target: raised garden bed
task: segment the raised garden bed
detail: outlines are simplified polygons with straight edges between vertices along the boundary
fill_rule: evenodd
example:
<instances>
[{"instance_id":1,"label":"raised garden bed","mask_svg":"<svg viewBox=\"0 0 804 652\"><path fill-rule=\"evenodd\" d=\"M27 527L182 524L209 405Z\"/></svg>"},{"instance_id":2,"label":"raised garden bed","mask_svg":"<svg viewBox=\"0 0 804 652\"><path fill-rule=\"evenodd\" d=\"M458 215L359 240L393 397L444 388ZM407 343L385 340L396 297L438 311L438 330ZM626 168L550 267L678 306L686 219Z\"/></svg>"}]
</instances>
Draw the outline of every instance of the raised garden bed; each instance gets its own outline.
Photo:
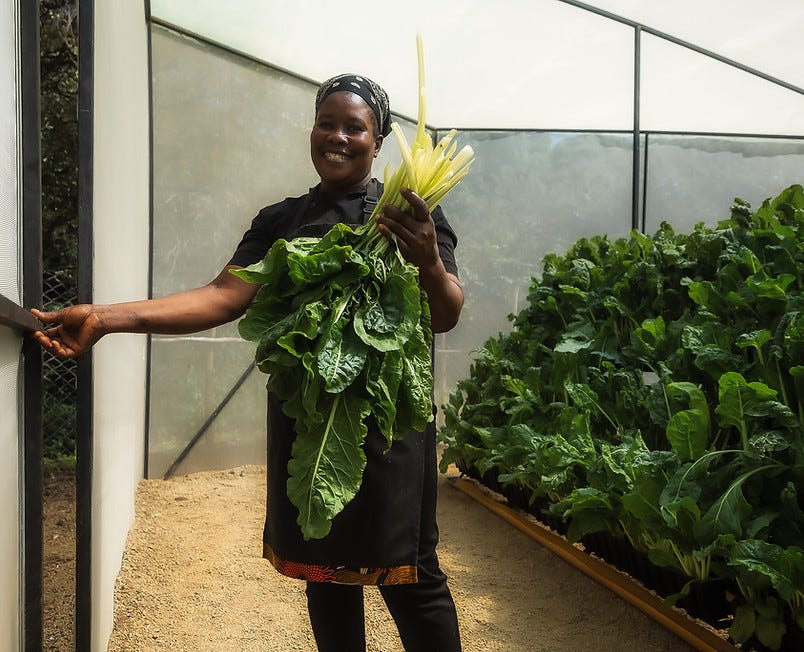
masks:
<instances>
[{"instance_id":1,"label":"raised garden bed","mask_svg":"<svg viewBox=\"0 0 804 652\"><path fill-rule=\"evenodd\" d=\"M770 652L754 637L738 647L730 641L728 631L736 605L737 586L730 580L723 578L692 584L687 596L670 605L667 599L682 590L688 579L671 568L663 568L651 563L643 553L634 549L626 539L613 537L605 532L586 535L580 543L572 544L566 538L567 526L562 520L542 511L546 507L530 503L528 492L517 486L502 486L492 472L481 473L475 468L459 461L457 465L463 476L451 482L454 487L482 504L580 570L638 608L700 651L725 652L743 650L758 652ZM789 627L780 649L785 651L804 650L804 636L799 628Z\"/></svg>"}]
</instances>

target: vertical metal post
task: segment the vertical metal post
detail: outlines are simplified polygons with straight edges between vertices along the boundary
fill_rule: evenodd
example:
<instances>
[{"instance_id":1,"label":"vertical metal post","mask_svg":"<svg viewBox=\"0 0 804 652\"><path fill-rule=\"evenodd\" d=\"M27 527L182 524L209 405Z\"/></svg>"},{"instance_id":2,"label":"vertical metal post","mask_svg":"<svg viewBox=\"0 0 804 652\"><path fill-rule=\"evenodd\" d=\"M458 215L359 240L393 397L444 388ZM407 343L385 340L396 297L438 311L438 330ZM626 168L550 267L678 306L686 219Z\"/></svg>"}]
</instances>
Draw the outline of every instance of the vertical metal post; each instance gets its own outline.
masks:
<instances>
[{"instance_id":1,"label":"vertical metal post","mask_svg":"<svg viewBox=\"0 0 804 652\"><path fill-rule=\"evenodd\" d=\"M649 161L649 133L644 133L644 141L643 166L642 175L642 193L641 210L640 231L646 232L647 206L648 167Z\"/></svg>"},{"instance_id":2,"label":"vertical metal post","mask_svg":"<svg viewBox=\"0 0 804 652\"><path fill-rule=\"evenodd\" d=\"M153 130L153 58L151 8L150 0L145 0L145 13L147 33L148 81L149 145L149 242L148 281L148 297L153 299L154 228L153 212L154 198L154 181L153 177L154 161ZM146 349L146 373L144 431L145 437L143 452L143 469L145 479L149 477L150 423L152 336L148 333Z\"/></svg>"},{"instance_id":3,"label":"vertical metal post","mask_svg":"<svg viewBox=\"0 0 804 652\"><path fill-rule=\"evenodd\" d=\"M26 652L42 651L43 512L42 433L42 352L37 343L27 337L23 345L24 431L23 452L24 520L23 533L24 561L23 565L24 623L22 635ZM23 305L42 306L41 157L40 120L39 25L39 4L30 0L19 0L21 64L21 117L22 189Z\"/></svg>"},{"instance_id":4,"label":"vertical metal post","mask_svg":"<svg viewBox=\"0 0 804 652\"><path fill-rule=\"evenodd\" d=\"M78 381L77 404L76 471L76 583L75 606L75 650L81 652L91 650L92 576L92 488L93 464L93 376L92 353L88 352L77 359ZM94 0L79 0L79 90L78 95L79 115L78 226L78 302L91 304L93 297L93 174L94 40Z\"/></svg>"},{"instance_id":5,"label":"vertical metal post","mask_svg":"<svg viewBox=\"0 0 804 652\"><path fill-rule=\"evenodd\" d=\"M636 24L634 35L634 86L633 109L633 137L632 182L632 229L639 229L640 221L640 158L641 154L640 147L641 134L640 129L640 88L641 26Z\"/></svg>"}]
</instances>

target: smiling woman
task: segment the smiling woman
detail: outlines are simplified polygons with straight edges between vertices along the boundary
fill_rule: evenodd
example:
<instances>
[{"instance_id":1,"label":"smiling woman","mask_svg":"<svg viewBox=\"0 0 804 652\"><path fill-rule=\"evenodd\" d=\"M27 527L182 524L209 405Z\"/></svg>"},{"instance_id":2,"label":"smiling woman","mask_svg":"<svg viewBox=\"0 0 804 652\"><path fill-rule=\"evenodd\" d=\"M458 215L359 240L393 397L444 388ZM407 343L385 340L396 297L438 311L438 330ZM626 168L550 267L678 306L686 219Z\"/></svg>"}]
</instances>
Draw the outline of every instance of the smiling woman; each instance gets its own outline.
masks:
<instances>
[{"instance_id":1,"label":"smiling woman","mask_svg":"<svg viewBox=\"0 0 804 652\"><path fill-rule=\"evenodd\" d=\"M402 190L403 205L378 202L384 185L372 177L372 165L389 130L390 109L385 91L365 77L349 74L329 79L317 91L315 121L310 132L310 155L321 182L301 196L288 198L260 210L224 269L207 285L156 299L108 305L84 305L36 315L50 327L37 337L49 351L67 358L82 354L107 333L128 332L175 334L201 331L237 319L255 299L283 291L283 279L273 276L261 288L229 272L261 262L274 244L288 243L288 260L299 253L289 244L298 237L315 238L363 225L376 204L378 239L392 239L413 280L417 316L403 319L417 325L420 315L429 317L428 333L449 331L457 322L464 300L453 253L457 238L439 207L432 210L416 192ZM362 584L378 584L407 650L460 651L456 610L435 550L439 536L435 517L437 476L434 420L431 392L422 392L424 418L405 422L390 444L377 419L365 420L365 439L352 444L365 467L360 488L322 537L305 539L296 522L301 510L289 500L291 451L300 438L291 415L315 406L297 404L270 385L268 399L268 505L264 536L264 555L281 573L307 581L308 610L319 650L365 649ZM397 374L383 366L374 369L377 381L360 405L344 399L337 406L337 424L329 423L321 430L337 430L341 424L362 422L369 404L382 402L382 388ZM301 346L303 324L295 324L291 336ZM265 324L268 328L284 329L285 319ZM307 306L311 298L300 294L298 301ZM422 337L424 352L429 351L429 341ZM337 494L337 482L328 490Z\"/></svg>"},{"instance_id":2,"label":"smiling woman","mask_svg":"<svg viewBox=\"0 0 804 652\"><path fill-rule=\"evenodd\" d=\"M444 651L460 649L455 607L434 550L438 538L435 517L436 473L431 391L422 392L424 410L403 409L413 404L400 388L398 404L395 389L409 383L402 379L405 362L415 360L408 342L421 341L424 357L428 357L430 330L447 331L457 320L463 301L453 254L456 237L440 210L430 211L421 196L405 191L409 212L390 205L378 215L378 229L397 238L399 250L412 265L413 293L405 318L422 336L415 339L411 329L391 329L401 343L387 360L396 360L397 374L384 358L372 354L376 364L365 361L369 347L340 322L340 313L356 310L352 297L358 268L389 278L401 278L370 249L362 250L347 237L365 222L384 186L372 178L372 165L390 128L388 101L384 91L365 77L343 74L322 84L316 97L316 114L310 137L312 162L322 181L306 195L263 209L244 238L229 265L250 267L236 275L263 286L240 330L245 338L258 340L259 367L269 373L268 514L264 534L264 554L280 573L307 580L308 607L319 649L364 649L362 584L378 584L408 649L424 649L424 639ZM359 374L366 390L353 394L334 388L304 370L331 355L296 317L321 334L321 342L337 341L339 370L345 359L361 358L347 385ZM339 251L351 258L333 280L320 280L321 270L308 261L326 258ZM317 256L301 250L319 241L333 247ZM381 300L376 306L384 320L395 319ZM427 298L420 312L417 279ZM427 327L418 328L419 314ZM425 417L406 418L415 411ZM292 267L291 280L283 274ZM294 314L285 314L290 302Z\"/></svg>"}]
</instances>

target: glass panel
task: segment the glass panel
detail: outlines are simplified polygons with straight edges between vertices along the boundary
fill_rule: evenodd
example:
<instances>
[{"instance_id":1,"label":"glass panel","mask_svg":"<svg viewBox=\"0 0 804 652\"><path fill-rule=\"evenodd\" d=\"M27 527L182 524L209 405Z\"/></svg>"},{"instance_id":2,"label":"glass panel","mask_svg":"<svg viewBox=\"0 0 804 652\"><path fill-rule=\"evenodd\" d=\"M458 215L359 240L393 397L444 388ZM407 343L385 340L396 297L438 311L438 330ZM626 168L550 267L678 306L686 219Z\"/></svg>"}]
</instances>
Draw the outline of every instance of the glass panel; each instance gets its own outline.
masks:
<instances>
[{"instance_id":1,"label":"glass panel","mask_svg":"<svg viewBox=\"0 0 804 652\"><path fill-rule=\"evenodd\" d=\"M445 392L468 373L471 351L499 332L511 330L506 316L525 307L531 277L540 273L542 256L552 252L561 254L580 237L602 234L615 238L627 234L631 225L631 195L632 135L572 133L494 132L469 132L459 133L458 143L471 145L475 149L477 160L470 174L444 204L444 209L459 238L457 257L466 300L461 322L454 331L437 339L443 374L437 382L439 406L447 399Z\"/></svg>"},{"instance_id":2,"label":"glass panel","mask_svg":"<svg viewBox=\"0 0 804 652\"><path fill-rule=\"evenodd\" d=\"M804 181L804 140L787 139L650 135L648 141L648 161L646 191L646 233L654 233L662 221L668 221L678 232L690 230L698 221L713 225L729 215L729 209L735 197L739 197L758 207L764 199L774 196L790 185Z\"/></svg>"}]
</instances>

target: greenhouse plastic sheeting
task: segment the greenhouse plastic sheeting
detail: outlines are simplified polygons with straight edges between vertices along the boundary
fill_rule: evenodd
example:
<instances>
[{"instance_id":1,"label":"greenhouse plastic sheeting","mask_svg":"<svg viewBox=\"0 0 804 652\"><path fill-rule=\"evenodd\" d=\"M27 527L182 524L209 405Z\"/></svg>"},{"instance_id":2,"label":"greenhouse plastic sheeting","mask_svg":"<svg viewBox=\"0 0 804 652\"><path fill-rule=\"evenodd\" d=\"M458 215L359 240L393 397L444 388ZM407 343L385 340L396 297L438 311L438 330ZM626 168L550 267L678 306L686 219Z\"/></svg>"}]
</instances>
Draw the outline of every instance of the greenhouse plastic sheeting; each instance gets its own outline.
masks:
<instances>
[{"instance_id":1,"label":"greenhouse plastic sheeting","mask_svg":"<svg viewBox=\"0 0 804 652\"><path fill-rule=\"evenodd\" d=\"M630 129L633 124L634 32L633 28L558 0L510 0L504 3L470 0L458 3L411 0L403 5L389 1L345 0L337 4L337 19L326 0L289 0L267 3L257 0L240 0L224 3L213 0L151 0L152 16L259 59L317 81L349 69L373 77L386 87L397 110L408 115L416 114L415 33L424 36L429 105L428 123L438 127L546 129ZM658 38L645 36L641 73L644 129L757 133L804 134L804 97ZM636 0L599 0L587 3L681 39L798 86L804 88L804 45L799 33L804 20L804 4L797 0L779 0L769 5L746 0L722 0L652 3Z\"/></svg>"},{"instance_id":2,"label":"greenhouse plastic sheeting","mask_svg":"<svg viewBox=\"0 0 804 652\"><path fill-rule=\"evenodd\" d=\"M303 192L317 181L308 156L315 81L337 70L359 69L406 90L392 95L392 108L413 116L416 110L414 34L397 25L383 31L385 52L394 50L393 69L380 70L389 57L349 56L349 45L339 40L320 60L296 49L289 34L315 42L320 25L311 18L315 3L256 5L245 0L229 4L224 17L217 6L203 4L186 13L183 2L152 2L154 142L154 297L199 285L214 277L227 261L245 227L261 206ZM607 80L599 98L587 97L578 115L572 96L523 76L513 90L527 94L537 87L551 102L511 101L480 129L459 129L458 143L473 145L478 157L469 179L443 205L459 236L457 256L467 299L461 322L451 333L436 337L436 404L443 404L456 381L467 374L472 352L489 337L511 328L507 316L525 308L529 283L547 253L564 251L580 237L604 234L616 239L632 229L633 135L617 131L632 122L633 29L560 2L535 2L540 19L556 21L576 37L583 32L582 59L591 61L583 74L599 80L598 60L605 55L627 82ZM803 140L642 134L639 218L650 232L664 219L683 229L698 221L716 222L737 195L756 203L794 182L804 150ZM153 338L149 438L149 476L161 476L200 430L251 362L253 347L239 340L234 324L198 335ZM210 426L179 470L183 472L264 460L264 375L254 372ZM481 90L467 103L444 100L437 78L445 41L440 37L425 42L429 123L446 127L475 122L465 114L513 92L504 82L489 84L482 67L466 77L464 56L451 58L454 75L443 81ZM667 44L646 36L643 55L653 69L666 64L679 76L715 65L725 81L748 74L675 46L659 57ZM525 104L529 115L570 107L562 131L498 129ZM483 15L478 5L470 3L450 17L437 16L430 29L456 30ZM650 97L667 91L645 71L646 114L655 125L671 114L657 110ZM775 97L763 128L778 128L777 111L787 111L777 93L796 94L759 80L766 97ZM529 57L528 76L554 69L567 73L575 64L563 56L538 65ZM700 126L738 128L745 108L722 115L723 123L707 122L714 109L700 115ZM493 20L483 50L489 58L502 55L494 49ZM679 179L707 191L699 195L679 191ZM523 60L512 57L499 71L500 80ZM382 155L396 155L397 143L387 142ZM613 44L625 35L631 45L623 50ZM321 34L311 51L331 43ZM529 12L524 5L512 2L513 11ZM176 369L181 369L184 382L176 383ZM364 5L347 1L347 11ZM373 170L380 177L384 159ZM567 129L584 124L586 131Z\"/></svg>"},{"instance_id":3,"label":"greenhouse plastic sheeting","mask_svg":"<svg viewBox=\"0 0 804 652\"><path fill-rule=\"evenodd\" d=\"M690 231L697 222L706 222L711 225L728 217L733 200L738 196L758 208L766 198L774 197L783 189L790 185L804 181L804 140L662 135L650 135L650 149L648 182L646 188L645 232L655 234L662 221L670 222L677 232Z\"/></svg>"},{"instance_id":4,"label":"greenhouse plastic sheeting","mask_svg":"<svg viewBox=\"0 0 804 652\"><path fill-rule=\"evenodd\" d=\"M0 590L0 650L19 650L21 590L20 579L21 541L20 484L20 399L19 378L21 338L9 329L0 325L0 429L0 450L4 451L0 459L0 511L3 515L4 525L0 530L0 576L3 580ZM18 303L20 299L19 254L19 208L20 182L19 178L18 77L17 19L14 3L1 3L0 8L0 262L0 293Z\"/></svg>"},{"instance_id":5,"label":"greenhouse plastic sheeting","mask_svg":"<svg viewBox=\"0 0 804 652\"><path fill-rule=\"evenodd\" d=\"M511 328L506 316L526 307L529 281L540 269L542 257L551 252L565 250L579 238L605 232L614 238L624 235L630 230L630 192L631 138L620 134L604 134L469 131L458 133L459 142L471 145L478 155L469 179L444 201L444 209L451 218L459 237L457 256L466 298L460 322L454 330L442 337L444 353L437 362L445 372L437 375L437 405L446 402L448 390L469 372L470 353L489 337Z\"/></svg>"}]
</instances>

